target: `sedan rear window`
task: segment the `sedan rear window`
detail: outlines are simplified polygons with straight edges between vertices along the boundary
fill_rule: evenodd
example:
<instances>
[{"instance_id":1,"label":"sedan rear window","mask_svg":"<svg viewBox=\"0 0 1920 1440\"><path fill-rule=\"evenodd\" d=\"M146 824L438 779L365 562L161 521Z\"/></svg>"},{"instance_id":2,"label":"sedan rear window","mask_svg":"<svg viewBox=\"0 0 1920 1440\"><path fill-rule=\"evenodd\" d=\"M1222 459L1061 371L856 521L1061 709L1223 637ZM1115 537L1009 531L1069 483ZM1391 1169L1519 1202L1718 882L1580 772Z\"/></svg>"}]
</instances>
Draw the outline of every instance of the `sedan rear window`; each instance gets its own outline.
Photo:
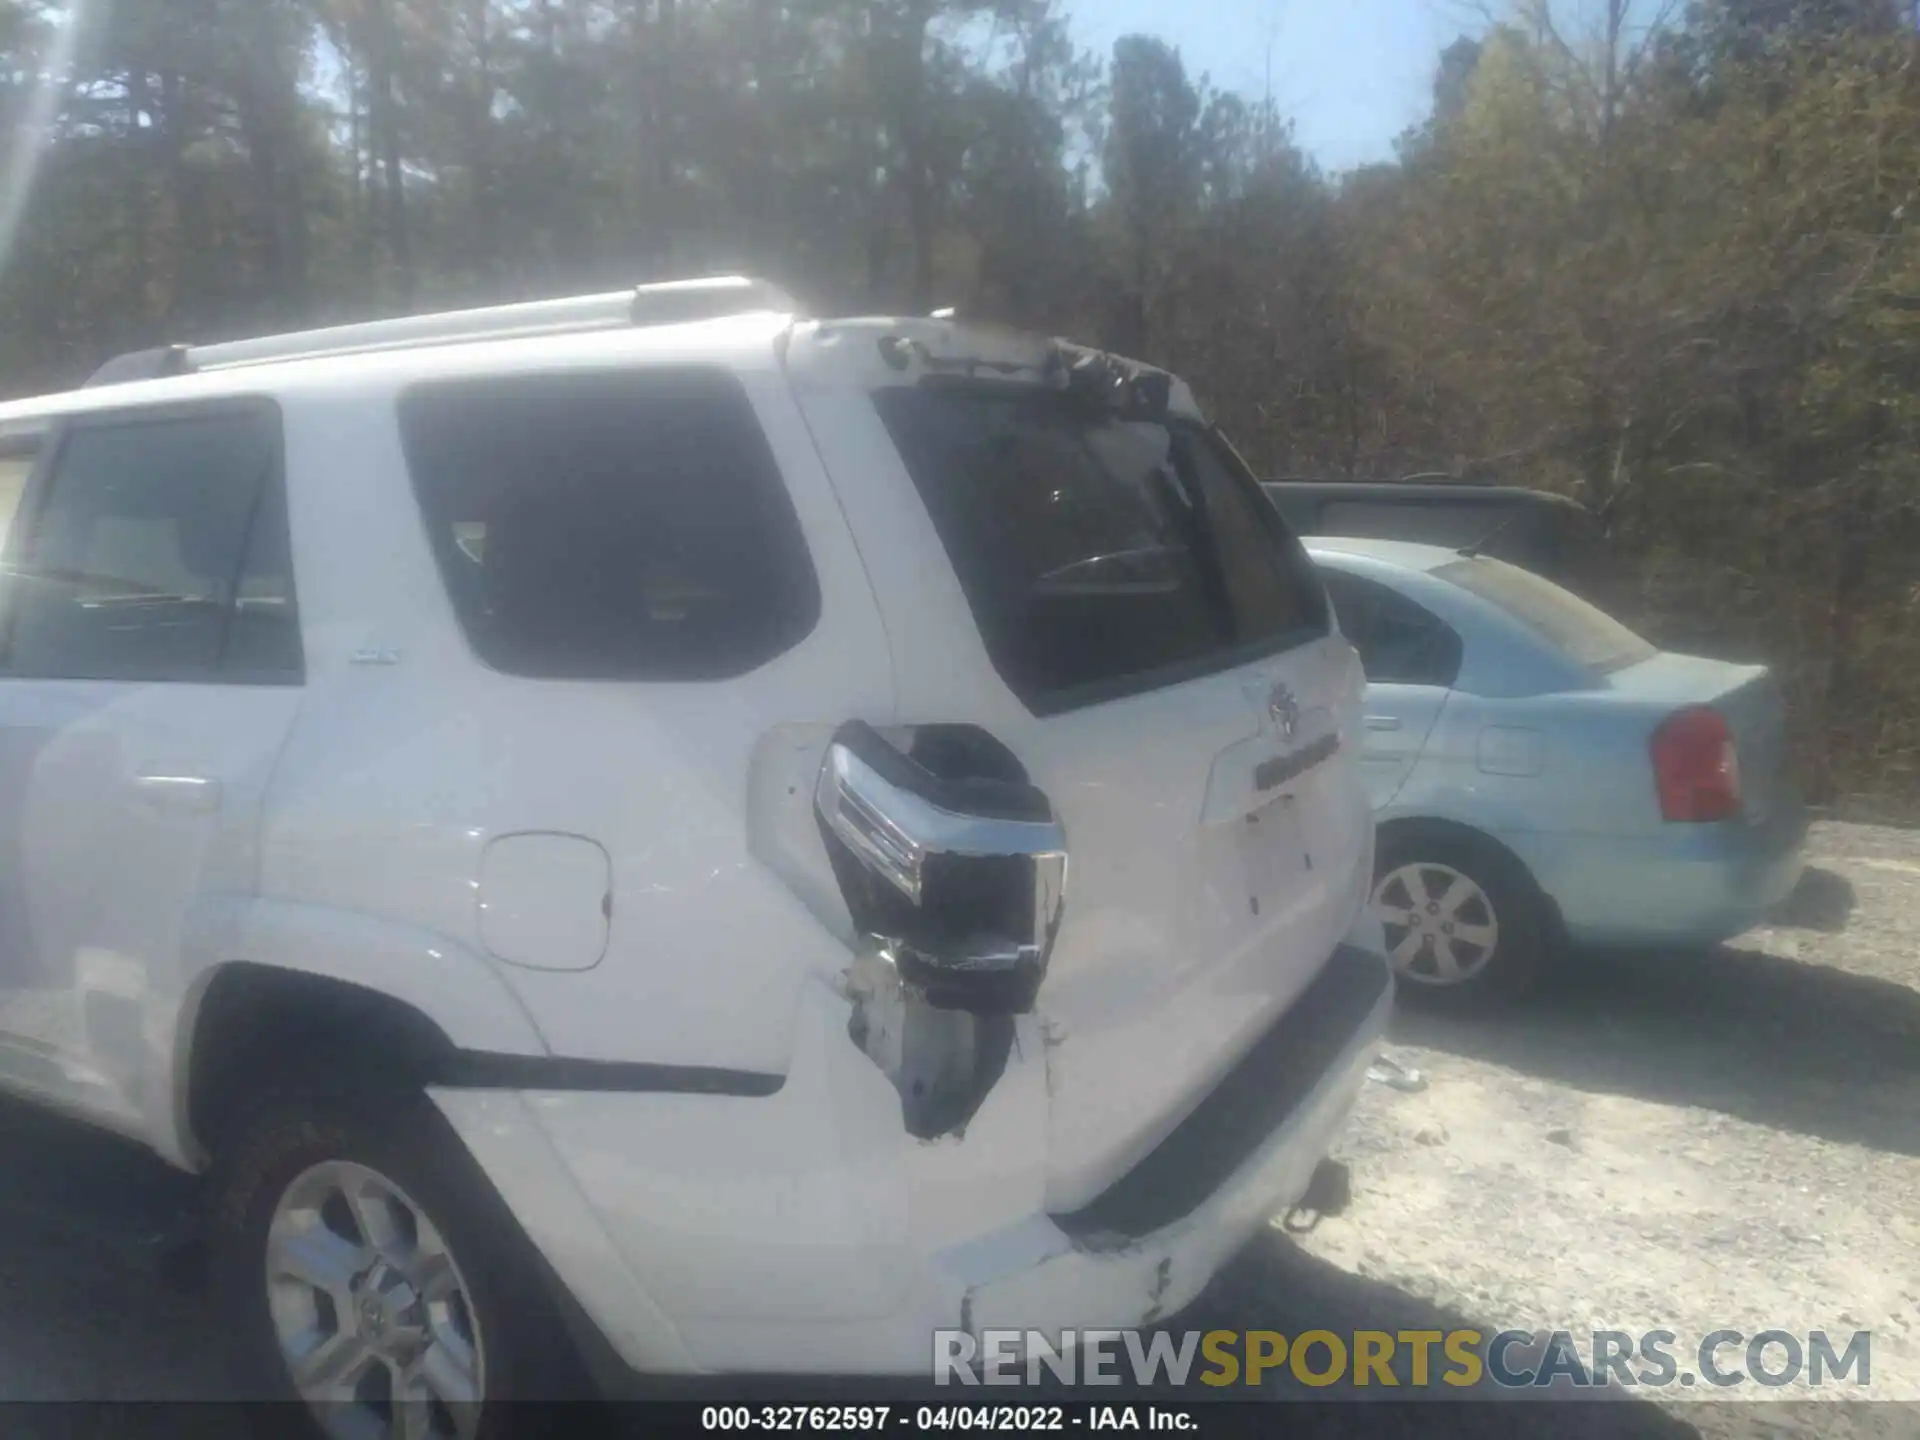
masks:
<instances>
[{"instance_id":1,"label":"sedan rear window","mask_svg":"<svg viewBox=\"0 0 1920 1440\"><path fill-rule=\"evenodd\" d=\"M1054 394L1022 387L924 386L882 389L874 401L946 546L991 656L1010 688L1036 713L1054 713L1231 667L1327 632L1325 595L1304 553L1231 449L1199 423L1136 421L1098 412Z\"/></svg>"},{"instance_id":2,"label":"sedan rear window","mask_svg":"<svg viewBox=\"0 0 1920 1440\"><path fill-rule=\"evenodd\" d=\"M1642 662L1658 653L1654 646L1603 611L1549 581L1520 568L1486 556L1449 562L1432 573L1502 608L1576 662L1594 673L1605 674Z\"/></svg>"}]
</instances>

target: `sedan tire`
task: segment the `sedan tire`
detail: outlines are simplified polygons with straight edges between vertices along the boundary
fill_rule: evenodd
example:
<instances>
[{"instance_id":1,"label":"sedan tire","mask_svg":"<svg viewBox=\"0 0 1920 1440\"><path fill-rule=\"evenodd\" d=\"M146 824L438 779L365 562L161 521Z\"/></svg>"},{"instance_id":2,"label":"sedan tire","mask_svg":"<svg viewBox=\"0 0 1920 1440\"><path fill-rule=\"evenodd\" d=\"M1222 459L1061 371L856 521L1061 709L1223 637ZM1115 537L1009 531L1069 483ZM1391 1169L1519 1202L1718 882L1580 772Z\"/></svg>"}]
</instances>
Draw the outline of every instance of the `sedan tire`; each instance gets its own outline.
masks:
<instances>
[{"instance_id":1,"label":"sedan tire","mask_svg":"<svg viewBox=\"0 0 1920 1440\"><path fill-rule=\"evenodd\" d=\"M1548 933L1545 902L1525 869L1501 848L1467 831L1409 826L1382 836L1371 904L1384 929L1387 953L1401 984L1401 995L1412 998L1517 996L1534 988Z\"/></svg>"}]
</instances>

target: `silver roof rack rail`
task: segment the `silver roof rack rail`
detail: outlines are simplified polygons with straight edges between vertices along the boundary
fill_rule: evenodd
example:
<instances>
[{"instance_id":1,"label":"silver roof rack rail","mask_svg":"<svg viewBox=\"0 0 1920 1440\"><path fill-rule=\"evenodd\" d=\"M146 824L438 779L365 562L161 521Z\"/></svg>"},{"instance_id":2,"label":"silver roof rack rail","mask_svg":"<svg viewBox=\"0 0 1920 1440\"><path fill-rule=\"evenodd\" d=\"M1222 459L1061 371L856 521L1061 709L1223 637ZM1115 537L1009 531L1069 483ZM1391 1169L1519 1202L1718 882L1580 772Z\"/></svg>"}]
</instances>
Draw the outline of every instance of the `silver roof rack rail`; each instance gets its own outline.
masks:
<instances>
[{"instance_id":1,"label":"silver roof rack rail","mask_svg":"<svg viewBox=\"0 0 1920 1440\"><path fill-rule=\"evenodd\" d=\"M763 280L734 276L658 283L604 294L414 316L203 346L172 346L118 356L103 366L85 383L94 386L287 360L415 348L490 339L505 339L684 323L759 312L798 314L801 308L788 293Z\"/></svg>"}]
</instances>

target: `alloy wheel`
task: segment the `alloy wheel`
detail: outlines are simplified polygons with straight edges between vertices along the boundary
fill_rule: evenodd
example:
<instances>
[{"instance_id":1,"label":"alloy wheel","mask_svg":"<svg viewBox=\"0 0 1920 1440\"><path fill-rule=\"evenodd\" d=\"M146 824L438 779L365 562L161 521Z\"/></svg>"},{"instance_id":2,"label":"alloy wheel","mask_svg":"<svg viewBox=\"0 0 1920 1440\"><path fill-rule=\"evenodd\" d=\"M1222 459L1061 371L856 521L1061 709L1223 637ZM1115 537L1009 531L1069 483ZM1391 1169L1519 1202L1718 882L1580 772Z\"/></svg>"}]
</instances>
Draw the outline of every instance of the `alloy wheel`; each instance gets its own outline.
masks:
<instances>
[{"instance_id":1,"label":"alloy wheel","mask_svg":"<svg viewBox=\"0 0 1920 1440\"><path fill-rule=\"evenodd\" d=\"M390 1179L363 1165L333 1159L309 1167L285 1189L269 1222L265 1251L265 1279L269 1313L295 1391L311 1405L326 1432L342 1440L352 1437L471 1437L477 1428L485 1387L485 1344L464 1275L440 1231L420 1206Z\"/></svg>"},{"instance_id":2,"label":"alloy wheel","mask_svg":"<svg viewBox=\"0 0 1920 1440\"><path fill-rule=\"evenodd\" d=\"M1476 978L1492 962L1499 943L1499 921L1491 901L1482 886L1457 869L1437 862L1413 862L1387 873L1374 888L1373 911L1384 927L1389 957L1398 974L1415 983L1437 987L1458 986Z\"/></svg>"}]
</instances>

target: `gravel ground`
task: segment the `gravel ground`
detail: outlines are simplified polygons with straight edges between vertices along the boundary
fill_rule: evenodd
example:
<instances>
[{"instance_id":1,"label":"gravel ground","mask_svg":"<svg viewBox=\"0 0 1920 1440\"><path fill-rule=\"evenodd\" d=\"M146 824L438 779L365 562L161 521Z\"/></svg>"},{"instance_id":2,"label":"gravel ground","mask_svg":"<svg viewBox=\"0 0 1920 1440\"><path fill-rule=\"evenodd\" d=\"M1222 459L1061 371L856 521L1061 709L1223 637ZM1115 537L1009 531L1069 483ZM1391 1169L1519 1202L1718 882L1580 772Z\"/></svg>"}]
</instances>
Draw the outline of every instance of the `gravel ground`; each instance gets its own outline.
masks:
<instances>
[{"instance_id":1,"label":"gravel ground","mask_svg":"<svg viewBox=\"0 0 1920 1440\"><path fill-rule=\"evenodd\" d=\"M1773 924L1710 953L1588 958L1544 997L1513 1013L1477 1015L1405 1008L1396 1023L1392 1058L1423 1073L1428 1087L1413 1094L1371 1083L1338 1154L1352 1168L1353 1204L1290 1242L1274 1239L1218 1285L1211 1303L1243 1312L1274 1284L1328 1270L1371 1285L1389 1306L1428 1304L1486 1330L1676 1332L1682 1371L1711 1330L1872 1331L1871 1397L1887 1405L1803 1403L1843 1397L1832 1387L1637 1390L1705 1435L1920 1435L1920 1145L1920 833L1835 823L1816 827L1809 877ZM1743 1346L1721 1359L1740 1366Z\"/></svg>"}]
</instances>

